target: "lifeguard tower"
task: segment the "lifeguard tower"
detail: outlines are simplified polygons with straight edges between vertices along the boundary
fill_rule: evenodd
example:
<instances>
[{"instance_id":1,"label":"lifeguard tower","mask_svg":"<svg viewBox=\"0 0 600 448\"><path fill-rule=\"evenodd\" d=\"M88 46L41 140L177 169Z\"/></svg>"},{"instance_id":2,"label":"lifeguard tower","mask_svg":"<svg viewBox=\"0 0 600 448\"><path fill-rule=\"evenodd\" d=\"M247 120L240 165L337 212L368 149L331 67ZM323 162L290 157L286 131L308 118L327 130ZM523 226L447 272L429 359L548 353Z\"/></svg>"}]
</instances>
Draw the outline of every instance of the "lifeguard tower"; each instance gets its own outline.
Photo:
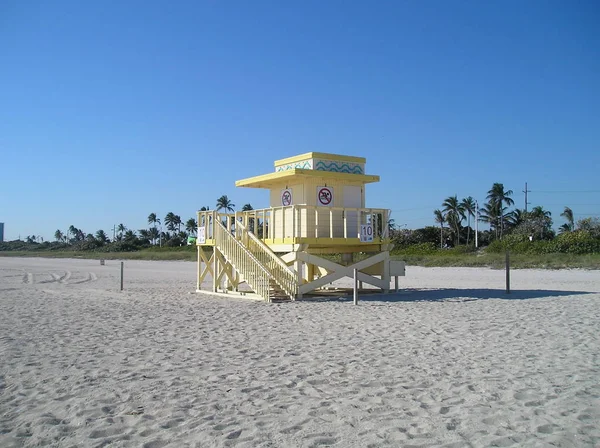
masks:
<instances>
[{"instance_id":1,"label":"lifeguard tower","mask_svg":"<svg viewBox=\"0 0 600 448\"><path fill-rule=\"evenodd\" d=\"M390 260L389 210L365 207L365 188L367 184L380 181L379 176L365 174L366 158L323 153L312 152L276 161L274 172L237 181L236 187L269 189L270 193L270 208L231 213L214 210L198 212L198 266L197 291L201 292L201 284L208 273L213 279L212 292L236 292L241 282L246 282L255 294L267 301L275 299L297 300L343 277L353 277L356 269L358 280L388 292L391 276L397 279L404 274L404 262ZM327 254L337 254L336 262L322 256Z\"/></svg>"}]
</instances>

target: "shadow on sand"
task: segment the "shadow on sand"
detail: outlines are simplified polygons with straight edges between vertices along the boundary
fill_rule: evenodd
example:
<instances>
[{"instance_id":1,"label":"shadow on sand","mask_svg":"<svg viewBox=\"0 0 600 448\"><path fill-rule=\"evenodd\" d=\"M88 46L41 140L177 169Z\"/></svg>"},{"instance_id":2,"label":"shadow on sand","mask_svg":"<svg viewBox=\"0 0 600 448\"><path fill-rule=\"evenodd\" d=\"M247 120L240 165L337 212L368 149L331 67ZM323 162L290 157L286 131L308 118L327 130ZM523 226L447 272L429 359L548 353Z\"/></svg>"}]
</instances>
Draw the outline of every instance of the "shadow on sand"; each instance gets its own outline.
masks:
<instances>
[{"instance_id":1,"label":"shadow on sand","mask_svg":"<svg viewBox=\"0 0 600 448\"><path fill-rule=\"evenodd\" d=\"M490 299L521 300L581 295L592 294L594 292L584 291L533 290L511 290L509 294L503 289L485 289L478 288L474 289L405 289L384 294L376 290L359 290L359 301L366 302L427 302L450 301L461 302ZM306 302L317 301L353 301L352 290L345 290L329 291L326 296L320 295L306 298Z\"/></svg>"}]
</instances>

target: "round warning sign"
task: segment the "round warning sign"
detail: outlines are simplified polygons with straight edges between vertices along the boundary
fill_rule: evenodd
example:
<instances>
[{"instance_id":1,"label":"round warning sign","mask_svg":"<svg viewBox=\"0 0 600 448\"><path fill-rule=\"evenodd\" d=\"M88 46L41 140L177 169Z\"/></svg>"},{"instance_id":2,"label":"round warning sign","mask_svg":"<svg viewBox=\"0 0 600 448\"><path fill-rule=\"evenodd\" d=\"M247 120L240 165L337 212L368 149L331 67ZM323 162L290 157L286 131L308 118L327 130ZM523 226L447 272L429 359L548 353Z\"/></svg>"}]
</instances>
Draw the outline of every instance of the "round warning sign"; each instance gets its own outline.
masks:
<instances>
[{"instance_id":1,"label":"round warning sign","mask_svg":"<svg viewBox=\"0 0 600 448\"><path fill-rule=\"evenodd\" d=\"M282 190L281 197L281 202L283 206L288 206L292 204L292 190L288 189L284 189L286 190Z\"/></svg>"},{"instance_id":2,"label":"round warning sign","mask_svg":"<svg viewBox=\"0 0 600 448\"><path fill-rule=\"evenodd\" d=\"M318 187L317 190L318 192L317 197L317 201L318 205L327 206L332 205L333 201L333 189L330 187Z\"/></svg>"}]
</instances>

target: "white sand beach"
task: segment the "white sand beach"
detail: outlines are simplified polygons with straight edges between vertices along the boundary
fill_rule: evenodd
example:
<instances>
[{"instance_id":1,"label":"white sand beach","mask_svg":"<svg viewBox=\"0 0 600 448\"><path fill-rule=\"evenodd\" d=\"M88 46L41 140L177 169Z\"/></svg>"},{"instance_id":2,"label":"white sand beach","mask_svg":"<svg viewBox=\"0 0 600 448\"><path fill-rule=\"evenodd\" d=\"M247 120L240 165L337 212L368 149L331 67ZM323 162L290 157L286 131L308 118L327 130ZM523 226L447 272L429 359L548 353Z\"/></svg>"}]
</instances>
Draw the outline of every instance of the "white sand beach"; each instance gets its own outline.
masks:
<instances>
[{"instance_id":1,"label":"white sand beach","mask_svg":"<svg viewBox=\"0 0 600 448\"><path fill-rule=\"evenodd\" d=\"M512 294L504 294L504 271L474 268L408 268L398 294L367 296L355 307L350 298L270 304L234 297L225 298L195 293L196 265L190 262L125 261L125 291L119 291L120 262L64 259L0 258L0 447L281 447L510 447L600 447L600 272L576 270L512 270Z\"/></svg>"}]
</instances>

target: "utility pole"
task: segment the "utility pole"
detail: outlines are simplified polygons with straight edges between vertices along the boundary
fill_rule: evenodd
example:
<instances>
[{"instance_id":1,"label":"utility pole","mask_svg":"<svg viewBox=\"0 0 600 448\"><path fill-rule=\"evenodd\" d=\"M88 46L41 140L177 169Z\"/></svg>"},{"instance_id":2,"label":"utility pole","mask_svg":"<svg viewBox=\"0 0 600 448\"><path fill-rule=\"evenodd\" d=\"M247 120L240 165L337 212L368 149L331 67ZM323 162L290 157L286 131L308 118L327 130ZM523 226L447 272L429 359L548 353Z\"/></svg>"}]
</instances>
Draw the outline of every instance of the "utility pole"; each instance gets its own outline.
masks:
<instances>
[{"instance_id":1,"label":"utility pole","mask_svg":"<svg viewBox=\"0 0 600 448\"><path fill-rule=\"evenodd\" d=\"M116 233L116 225L113 225L113 242L115 241Z\"/></svg>"},{"instance_id":2,"label":"utility pole","mask_svg":"<svg viewBox=\"0 0 600 448\"><path fill-rule=\"evenodd\" d=\"M525 211L527 214L528 208L528 192L530 192L527 187L527 182L525 182L525 190L523 191L525 194Z\"/></svg>"},{"instance_id":3,"label":"utility pole","mask_svg":"<svg viewBox=\"0 0 600 448\"><path fill-rule=\"evenodd\" d=\"M478 219L479 213L478 202L476 199L476 214L475 219L476 217L475 224L476 227L475 232L475 247L478 248Z\"/></svg>"}]
</instances>

